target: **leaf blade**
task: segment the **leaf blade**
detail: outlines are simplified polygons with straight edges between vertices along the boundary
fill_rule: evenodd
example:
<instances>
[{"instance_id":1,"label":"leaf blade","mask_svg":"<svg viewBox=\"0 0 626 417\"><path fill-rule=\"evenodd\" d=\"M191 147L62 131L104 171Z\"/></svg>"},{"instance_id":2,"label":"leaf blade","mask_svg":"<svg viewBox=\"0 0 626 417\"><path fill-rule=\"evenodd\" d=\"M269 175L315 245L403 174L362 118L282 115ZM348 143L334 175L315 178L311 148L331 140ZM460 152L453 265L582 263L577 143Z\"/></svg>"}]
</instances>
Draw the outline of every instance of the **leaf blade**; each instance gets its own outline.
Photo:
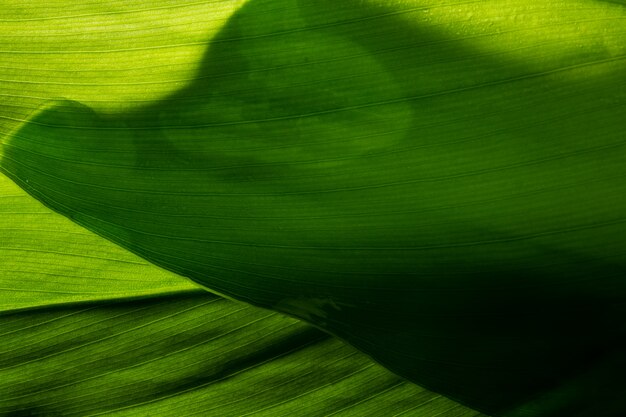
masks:
<instances>
[{"instance_id":1,"label":"leaf blade","mask_svg":"<svg viewBox=\"0 0 626 417\"><path fill-rule=\"evenodd\" d=\"M623 344L620 276L623 271L623 141L620 135L624 101L623 9L596 2L575 2L550 7L538 2L508 2L521 17L501 22L499 9L491 6L402 2L393 6L345 2L339 10L283 1L276 15L266 2L254 1L240 9L213 40L195 81L160 102L115 119L70 102L61 102L32 118L5 147L2 168L31 193L78 222L162 266L206 284L214 290L298 316L326 328L371 353L393 369L437 389L500 414L564 383L569 377ZM587 406L595 414L594 399L573 396L559 404L565 411ZM580 20L587 7L593 10L593 19Z\"/></svg>"}]
</instances>

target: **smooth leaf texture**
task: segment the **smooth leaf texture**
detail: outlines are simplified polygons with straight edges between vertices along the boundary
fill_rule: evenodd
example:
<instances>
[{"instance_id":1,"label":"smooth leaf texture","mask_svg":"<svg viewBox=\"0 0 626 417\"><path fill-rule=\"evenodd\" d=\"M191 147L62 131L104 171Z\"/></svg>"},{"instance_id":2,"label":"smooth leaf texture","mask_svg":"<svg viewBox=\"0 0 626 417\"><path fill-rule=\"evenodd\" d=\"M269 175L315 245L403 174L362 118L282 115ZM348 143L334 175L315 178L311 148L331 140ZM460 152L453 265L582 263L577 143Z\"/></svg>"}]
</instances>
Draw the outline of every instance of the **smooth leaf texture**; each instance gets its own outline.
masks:
<instances>
[{"instance_id":1,"label":"smooth leaf texture","mask_svg":"<svg viewBox=\"0 0 626 417\"><path fill-rule=\"evenodd\" d=\"M70 93L45 104L3 144L2 170L23 188L61 214L158 265L195 280L220 293L302 318L343 338L403 376L496 415L623 415L626 405L613 399L623 397L625 261L624 105L626 101L626 9L617 3L593 1L422 2L249 0L209 39L197 73L157 101L124 109L97 105ZM140 79L121 83L134 92ZM97 53L92 49L72 51L77 55ZM120 51L132 58L135 48Z\"/></svg>"}]
</instances>

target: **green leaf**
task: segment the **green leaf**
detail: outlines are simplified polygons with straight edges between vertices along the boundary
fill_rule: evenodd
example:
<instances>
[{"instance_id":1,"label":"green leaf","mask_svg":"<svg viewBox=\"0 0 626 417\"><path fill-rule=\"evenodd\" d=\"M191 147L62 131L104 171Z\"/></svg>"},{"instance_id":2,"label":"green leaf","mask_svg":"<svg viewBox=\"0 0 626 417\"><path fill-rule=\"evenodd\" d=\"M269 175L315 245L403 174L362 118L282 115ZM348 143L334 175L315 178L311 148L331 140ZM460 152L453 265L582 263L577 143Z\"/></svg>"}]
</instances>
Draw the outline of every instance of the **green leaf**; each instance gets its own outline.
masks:
<instances>
[{"instance_id":1,"label":"green leaf","mask_svg":"<svg viewBox=\"0 0 626 417\"><path fill-rule=\"evenodd\" d=\"M340 413L344 415L415 414L426 416L477 416L475 412L395 376L363 354L321 331L284 315L217 297L190 282L147 263L45 208L3 177L0 181L0 341L0 415L80 416L87 415L171 415L175 413L228 416L305 414L325 416Z\"/></svg>"},{"instance_id":2,"label":"green leaf","mask_svg":"<svg viewBox=\"0 0 626 417\"><path fill-rule=\"evenodd\" d=\"M43 207L5 177L0 177L0 368L0 415L169 415L177 412L186 415L281 415L289 413L319 415L417 414L427 416L475 416L476 412L398 378L353 349L322 332L290 318L210 295L193 283L150 264ZM67 55L50 53L49 39L71 50L77 41L95 45L104 35L108 42L127 42L126 38L115 39L115 31L94 30L105 21L125 28L118 33L128 35L128 22L139 33L143 26L153 26L150 5L144 2L117 5L117 14L95 2L83 10L77 2L52 9L49 1L16 11L6 4L0 11L11 17L20 16L28 19L2 23L2 45L13 52L3 54L0 125L5 135L46 98L57 95L55 88L80 99L103 97L83 84L105 79L147 76L145 69L121 68L119 60L90 61L81 53L82 73ZM232 1L220 10L213 5L187 4L169 17L176 25L160 28L172 40L178 26L188 40L193 23L202 28L220 26L219 17L237 6ZM118 97L100 108L118 110L127 103L128 85L113 95L108 85L107 97ZM173 66L174 56L163 50L152 56L148 48L141 52L145 59L163 60ZM176 46L174 55L183 54L181 68L192 55L188 46ZM210 11L211 20L195 22L198 10ZM153 83L153 89L141 91L145 99L164 89ZM156 81L173 76L163 66ZM35 46L40 51L14 51ZM117 71L102 71L108 65L114 65Z\"/></svg>"},{"instance_id":3,"label":"green leaf","mask_svg":"<svg viewBox=\"0 0 626 417\"><path fill-rule=\"evenodd\" d=\"M609 399L623 397L625 217L624 108L626 101L626 9L611 2L574 0L552 3L516 0L478 3L424 2L249 0L212 33L196 74L181 77L168 92L153 65L127 81L107 81L108 72L99 70L93 84L50 81L58 92L3 144L2 170L33 196L74 221L162 267L191 278L219 293L299 317L343 338L402 376L496 415L622 415L626 405ZM111 43L77 48L58 42L64 61L78 65L86 58L133 67L154 47L147 32L136 38L137 46L110 50ZM161 45L170 51L197 45L193 29L188 41L182 31ZM134 94L150 103L129 105ZM156 86L150 98L140 91Z\"/></svg>"},{"instance_id":4,"label":"green leaf","mask_svg":"<svg viewBox=\"0 0 626 417\"><path fill-rule=\"evenodd\" d=\"M303 414L325 416L337 413L359 415L414 413L420 415L477 416L475 412L416 386L390 373L356 350L316 329L278 314L235 303L203 292L169 297L155 297L142 301L87 305L21 313L3 317L0 323L0 334L7 340L0 355L0 415L55 415L72 416L95 415L218 415L223 416Z\"/></svg>"},{"instance_id":5,"label":"green leaf","mask_svg":"<svg viewBox=\"0 0 626 417\"><path fill-rule=\"evenodd\" d=\"M398 378L362 354L322 332L291 318L212 296L189 281L151 265L43 207L5 177L0 177L0 415L177 415L241 415L250 414L274 416L291 413L313 415L370 415L382 414L472 416L477 413ZM86 53L49 54L26 50L30 47L59 48L80 49L74 42L91 44L105 35L111 49L127 49L115 42L127 42L128 31L117 40L114 31L96 30L105 21L140 32L154 25L147 2L127 2L114 13L95 2L82 11L80 5L58 2L56 9L47 2L17 11L4 4L2 12L11 17L22 16L29 20L3 21L2 43L4 47L2 72L0 125L4 135L15 127L30 109L40 106L41 101L61 93L81 99L103 97L84 84L136 77L146 73L131 60L124 69L124 52L114 53L111 61L85 59ZM220 25L219 17L238 6L229 1L219 8L214 4L190 4L168 17L168 22L176 22L188 41L192 23L203 29ZM193 56L189 46L175 46L176 53L141 51L143 58L168 62L155 79L171 77L176 55L184 55L178 73ZM113 93L107 85L107 97L117 97L99 108L117 110L127 105L128 85ZM193 14L203 10L211 13L211 20L197 23ZM147 100L164 89L153 83L151 89L141 91ZM160 28L169 32L165 38L175 41L176 25ZM54 84L70 73L73 81ZM69 55L81 60L81 65L67 59ZM101 70L110 65L117 71Z\"/></svg>"},{"instance_id":6,"label":"green leaf","mask_svg":"<svg viewBox=\"0 0 626 417\"><path fill-rule=\"evenodd\" d=\"M125 299L134 299L199 290L199 286L154 266L43 207L5 177L0 177L0 313L43 308L75 303Z\"/></svg>"}]
</instances>

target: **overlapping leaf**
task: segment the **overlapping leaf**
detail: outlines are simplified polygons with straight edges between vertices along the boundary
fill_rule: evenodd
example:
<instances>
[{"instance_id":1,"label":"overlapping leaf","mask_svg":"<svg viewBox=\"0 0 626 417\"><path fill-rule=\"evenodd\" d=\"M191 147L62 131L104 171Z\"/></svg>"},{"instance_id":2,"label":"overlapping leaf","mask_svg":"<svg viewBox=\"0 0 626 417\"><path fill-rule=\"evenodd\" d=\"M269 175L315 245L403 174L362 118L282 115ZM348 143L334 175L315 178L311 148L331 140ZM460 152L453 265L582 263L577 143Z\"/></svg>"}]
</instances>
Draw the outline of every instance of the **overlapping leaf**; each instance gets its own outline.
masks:
<instances>
[{"instance_id":1,"label":"overlapping leaf","mask_svg":"<svg viewBox=\"0 0 626 417\"><path fill-rule=\"evenodd\" d=\"M0 415L167 415L175 413L207 415L368 414L376 413L469 416L477 413L396 377L360 353L320 331L284 316L212 296L191 282L156 267L76 225L42 206L3 176L0 180ZM66 2L31 4L25 10L18 3L3 5L1 40L3 48L0 125L6 136L28 113L52 96L63 95L90 101L96 107L115 111L155 97L171 88L172 81L193 69L194 49L202 45L200 39L222 24L221 17L237 9L235 2L171 5L143 1L84 5ZM154 12L169 13L166 26L153 21ZM180 42L184 39L189 44L163 48L162 42ZM139 54L143 57L142 67L127 58ZM200 11L208 14L205 20L196 19ZM97 52L87 52L85 48L105 48ZM138 78L152 86L145 90ZM128 43L138 35L142 42Z\"/></svg>"},{"instance_id":2,"label":"overlapping leaf","mask_svg":"<svg viewBox=\"0 0 626 417\"><path fill-rule=\"evenodd\" d=\"M403 375L480 408L501 415L619 415L624 405L605 402L622 393L625 220L624 124L626 35L623 6L595 1L540 2L530 1L484 2L323 2L250 0L229 18L208 44L198 72L175 91L121 113L71 94L44 105L4 143L2 169L27 191L76 222L163 267L200 282L221 293L303 318L344 338Z\"/></svg>"},{"instance_id":3,"label":"overlapping leaf","mask_svg":"<svg viewBox=\"0 0 626 417\"><path fill-rule=\"evenodd\" d=\"M78 416L91 415L217 415L221 416L262 415L375 415L379 413L433 416L476 416L475 412L397 377L361 353L321 331L291 318L212 295L191 282L147 263L45 208L3 176L0 180L0 302L0 415Z\"/></svg>"}]
</instances>

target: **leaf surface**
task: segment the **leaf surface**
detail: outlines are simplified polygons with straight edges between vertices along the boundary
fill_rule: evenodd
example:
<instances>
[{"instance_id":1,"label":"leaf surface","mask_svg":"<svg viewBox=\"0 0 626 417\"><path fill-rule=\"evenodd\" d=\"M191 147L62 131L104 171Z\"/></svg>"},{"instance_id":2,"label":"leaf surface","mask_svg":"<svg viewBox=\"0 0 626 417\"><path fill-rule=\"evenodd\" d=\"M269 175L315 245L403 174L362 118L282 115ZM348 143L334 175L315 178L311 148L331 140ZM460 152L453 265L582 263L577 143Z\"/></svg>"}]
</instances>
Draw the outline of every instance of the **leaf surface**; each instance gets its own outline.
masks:
<instances>
[{"instance_id":1,"label":"leaf surface","mask_svg":"<svg viewBox=\"0 0 626 417\"><path fill-rule=\"evenodd\" d=\"M160 266L191 278L222 294L300 317L341 337L405 377L497 415L620 415L624 407L606 400L623 394L625 218L624 145L625 63L624 6L596 1L518 1L473 3L406 1L389 3L370 1L320 2L251 0L229 16L210 39L196 73L155 100L123 111L71 94L43 105L3 144L2 170L36 198L80 224ZM94 85L93 90L119 98L124 90L137 91L142 80ZM111 51L141 57L148 49L142 36L137 47ZM68 56L96 55L96 49L63 51ZM174 49L194 42L168 44Z\"/></svg>"},{"instance_id":2,"label":"leaf surface","mask_svg":"<svg viewBox=\"0 0 626 417\"><path fill-rule=\"evenodd\" d=\"M196 284L152 265L50 211L3 177L0 181L0 278L0 416L30 415L51 416L118 415L122 416L169 415L173 414L235 416L250 414L271 416L293 414L320 415L374 415L378 413L429 416L478 416L477 412L415 385L391 373L355 349L317 329L284 315L222 298L207 292Z\"/></svg>"},{"instance_id":3,"label":"leaf surface","mask_svg":"<svg viewBox=\"0 0 626 417\"><path fill-rule=\"evenodd\" d=\"M0 415L169 415L177 412L186 415L349 415L392 414L436 416L475 416L476 412L395 376L359 352L319 330L285 316L214 296L190 281L155 266L88 231L40 204L3 175L0 179ZM204 48L204 38L223 23L223 16L236 10L237 2L177 4L139 2L78 4L61 1L31 4L25 9L17 3L2 5L2 48L0 124L4 137L46 100L59 94L89 101L91 105L105 112L127 110L133 103L150 101L172 88L175 79L192 72L195 54ZM167 27L154 21L155 9L168 14ZM125 58L139 53L144 57L143 68ZM84 52L102 47L111 59L102 59L102 51ZM152 85L127 83L139 77ZM160 42L180 43L172 48L162 48ZM202 11L208 19L196 19ZM99 85L107 84L104 96Z\"/></svg>"},{"instance_id":4,"label":"leaf surface","mask_svg":"<svg viewBox=\"0 0 626 417\"><path fill-rule=\"evenodd\" d=\"M6 341L0 354L0 415L82 416L87 415L210 415L231 416L254 415L378 415L477 416L475 412L399 378L351 347L319 330L290 318L231 301L201 291L192 294L104 304L92 303L86 305L17 313L0 319L0 333Z\"/></svg>"},{"instance_id":5,"label":"leaf surface","mask_svg":"<svg viewBox=\"0 0 626 417\"><path fill-rule=\"evenodd\" d=\"M161 269L101 238L44 207L5 177L0 177L0 314L19 310L38 309L66 304L112 300L145 298L150 296L199 291L199 286Z\"/></svg>"}]
</instances>

